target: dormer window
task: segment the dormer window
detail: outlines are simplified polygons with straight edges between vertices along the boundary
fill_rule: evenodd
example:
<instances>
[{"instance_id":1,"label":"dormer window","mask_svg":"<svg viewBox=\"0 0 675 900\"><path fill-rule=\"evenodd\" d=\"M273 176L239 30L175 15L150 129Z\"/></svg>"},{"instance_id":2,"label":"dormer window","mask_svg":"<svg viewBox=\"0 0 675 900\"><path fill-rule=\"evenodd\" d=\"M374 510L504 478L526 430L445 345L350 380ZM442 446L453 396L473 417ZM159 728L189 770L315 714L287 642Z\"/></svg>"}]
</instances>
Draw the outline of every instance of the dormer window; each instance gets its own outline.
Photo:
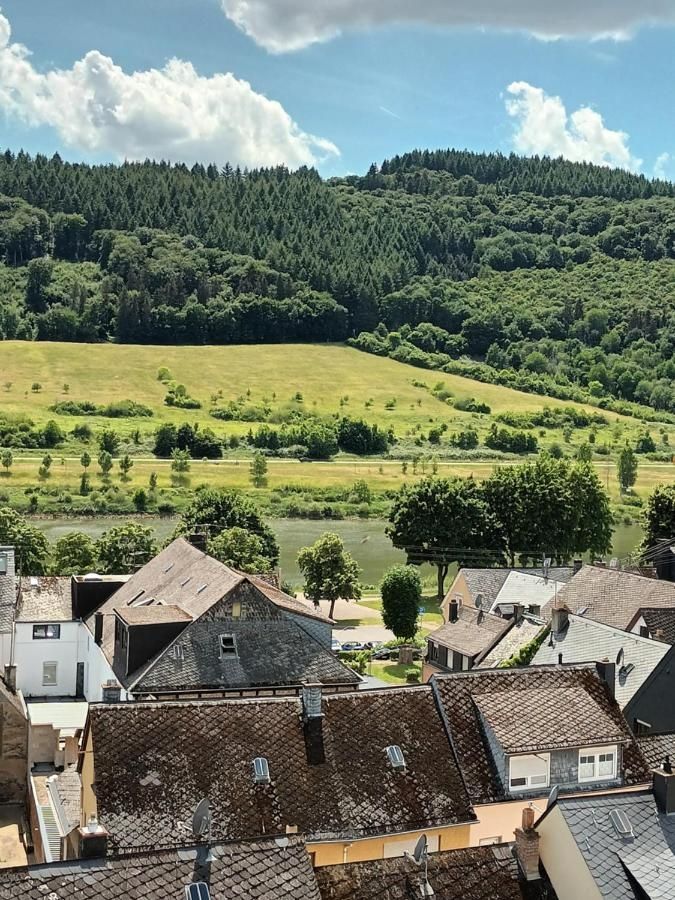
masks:
<instances>
[{"instance_id":1,"label":"dormer window","mask_svg":"<svg viewBox=\"0 0 675 900\"><path fill-rule=\"evenodd\" d=\"M404 755L401 749L398 745L391 745L386 748L387 755L390 765L396 770L405 769L406 763Z\"/></svg>"},{"instance_id":2,"label":"dormer window","mask_svg":"<svg viewBox=\"0 0 675 900\"><path fill-rule=\"evenodd\" d=\"M234 634L221 634L219 639L220 641L220 657L223 658L236 657L237 655L236 642Z\"/></svg>"},{"instance_id":3,"label":"dormer window","mask_svg":"<svg viewBox=\"0 0 675 900\"><path fill-rule=\"evenodd\" d=\"M606 747L604 748L587 748L579 751L578 781L582 782L609 780L616 778L616 770L617 754L616 747Z\"/></svg>"},{"instance_id":4,"label":"dormer window","mask_svg":"<svg viewBox=\"0 0 675 900\"><path fill-rule=\"evenodd\" d=\"M254 780L255 784L269 784L271 780L270 776L268 760L263 757L258 757L253 760Z\"/></svg>"},{"instance_id":5,"label":"dormer window","mask_svg":"<svg viewBox=\"0 0 675 900\"><path fill-rule=\"evenodd\" d=\"M509 790L514 791L526 791L544 788L549 785L550 771L550 753L513 756L509 757Z\"/></svg>"}]
</instances>

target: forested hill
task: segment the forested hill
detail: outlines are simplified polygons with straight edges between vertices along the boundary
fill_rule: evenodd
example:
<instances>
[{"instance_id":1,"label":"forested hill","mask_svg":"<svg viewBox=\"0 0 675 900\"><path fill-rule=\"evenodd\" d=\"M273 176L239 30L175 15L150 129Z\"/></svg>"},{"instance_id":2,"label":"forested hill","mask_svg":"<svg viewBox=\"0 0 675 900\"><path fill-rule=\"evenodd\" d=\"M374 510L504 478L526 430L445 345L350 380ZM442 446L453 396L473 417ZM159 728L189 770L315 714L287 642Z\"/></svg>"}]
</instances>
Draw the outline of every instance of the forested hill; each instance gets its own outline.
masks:
<instances>
[{"instance_id":1,"label":"forested hill","mask_svg":"<svg viewBox=\"0 0 675 900\"><path fill-rule=\"evenodd\" d=\"M637 402L666 410L674 410L672 349L675 345L675 199L672 185L619 170L555 160L452 151L415 151L383 162L362 176L324 181L315 171L276 169L250 172L159 163L90 166L8 152L0 156L0 303L0 331L3 337L169 343L358 339L359 347L432 367L468 371L485 380L500 380L543 393L594 398L606 404Z\"/></svg>"}]
</instances>

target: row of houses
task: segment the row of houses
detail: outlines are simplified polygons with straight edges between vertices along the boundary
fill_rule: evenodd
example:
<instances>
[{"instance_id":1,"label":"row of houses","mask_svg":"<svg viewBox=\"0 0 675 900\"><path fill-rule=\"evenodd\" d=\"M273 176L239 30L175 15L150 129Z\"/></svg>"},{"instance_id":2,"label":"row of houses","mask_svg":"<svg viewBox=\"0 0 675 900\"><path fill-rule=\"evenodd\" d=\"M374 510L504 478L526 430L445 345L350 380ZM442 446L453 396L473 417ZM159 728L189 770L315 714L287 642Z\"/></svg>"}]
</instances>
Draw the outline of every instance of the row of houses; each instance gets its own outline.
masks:
<instances>
[{"instance_id":1,"label":"row of houses","mask_svg":"<svg viewBox=\"0 0 675 900\"><path fill-rule=\"evenodd\" d=\"M482 898L671 897L675 784L670 765L675 743L670 722L670 618L675 606L675 585L598 565L545 570L462 570L444 601L445 624L429 637L423 685L372 689L331 652L331 621L308 604L284 594L275 583L225 567L180 538L132 576L16 580L9 547L0 574L2 655L0 774L4 800L25 811L21 827L32 865L0 869L0 897L164 897L261 900L278 896L399 900L409 897Z\"/></svg>"}]
</instances>

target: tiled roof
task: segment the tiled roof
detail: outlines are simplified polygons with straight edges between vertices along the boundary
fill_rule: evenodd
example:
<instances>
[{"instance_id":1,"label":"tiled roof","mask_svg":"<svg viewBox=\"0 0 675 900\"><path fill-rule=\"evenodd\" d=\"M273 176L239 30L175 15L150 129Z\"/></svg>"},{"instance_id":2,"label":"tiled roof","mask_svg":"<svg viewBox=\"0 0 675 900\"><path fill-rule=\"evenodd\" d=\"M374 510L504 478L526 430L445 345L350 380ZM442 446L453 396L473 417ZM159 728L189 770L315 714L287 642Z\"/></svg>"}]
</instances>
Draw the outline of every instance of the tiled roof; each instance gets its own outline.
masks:
<instances>
[{"instance_id":1,"label":"tiled roof","mask_svg":"<svg viewBox=\"0 0 675 900\"><path fill-rule=\"evenodd\" d=\"M675 731L670 733L650 734L638 736L637 741L650 769L659 768L664 760L665 756L668 755L672 763L675 763Z\"/></svg>"},{"instance_id":2,"label":"tiled roof","mask_svg":"<svg viewBox=\"0 0 675 900\"><path fill-rule=\"evenodd\" d=\"M569 615L567 627L560 634L551 634L538 650L533 660L534 665L556 664L560 653L565 663L589 662L605 658L614 661L622 649L624 653L623 667L617 666L615 686L616 699L623 708L670 650L670 645L638 636L588 619L584 616ZM625 667L631 667L631 671L626 672Z\"/></svg>"},{"instance_id":3,"label":"tiled roof","mask_svg":"<svg viewBox=\"0 0 675 900\"><path fill-rule=\"evenodd\" d=\"M176 605L153 604L148 606L116 608L116 612L127 624L134 625L157 624L169 622L176 623L193 621L191 615Z\"/></svg>"},{"instance_id":4,"label":"tiled roof","mask_svg":"<svg viewBox=\"0 0 675 900\"><path fill-rule=\"evenodd\" d=\"M15 572L15 559L14 548L9 546L0 546L0 553L6 557L6 574L0 574L0 634L11 634L15 618L17 601L17 582Z\"/></svg>"},{"instance_id":5,"label":"tiled roof","mask_svg":"<svg viewBox=\"0 0 675 900\"><path fill-rule=\"evenodd\" d=\"M183 900L185 886L194 882L205 882L209 887L212 900L321 900L309 858L303 843L293 838L211 846L211 861L206 862L206 847L187 847L177 850L134 854L114 859L80 860L15 869L0 869L0 900L129 900Z\"/></svg>"},{"instance_id":6,"label":"tiled roof","mask_svg":"<svg viewBox=\"0 0 675 900\"><path fill-rule=\"evenodd\" d=\"M530 667L518 669L475 669L470 672L432 676L431 683L437 692L452 735L453 742L472 803L496 802L506 797L492 760L473 695L509 694L512 705L506 710L524 724L536 724L541 714L540 705L547 706L546 693L553 690L569 689L581 695L586 694L594 701L599 717L611 719L613 733L630 742L625 746L623 755L627 784L647 783L649 776L644 761L617 703L611 699L604 683L599 679L594 666ZM564 741L570 724L569 717L558 710L557 723L559 740Z\"/></svg>"},{"instance_id":7,"label":"tiled roof","mask_svg":"<svg viewBox=\"0 0 675 900\"><path fill-rule=\"evenodd\" d=\"M521 690L482 694L473 692L472 698L485 722L490 726L505 753L524 753L628 741L625 728L608 714L598 700L576 686L531 688L524 702Z\"/></svg>"},{"instance_id":8,"label":"tiled roof","mask_svg":"<svg viewBox=\"0 0 675 900\"><path fill-rule=\"evenodd\" d=\"M488 651L494 644L511 626L513 622L469 606L461 605L458 610L457 621L450 621L431 633L427 637L434 642L466 656L473 657L479 656Z\"/></svg>"},{"instance_id":9,"label":"tiled roof","mask_svg":"<svg viewBox=\"0 0 675 900\"><path fill-rule=\"evenodd\" d=\"M217 689L293 685L314 682L325 684L356 685L361 679L330 651L303 630L295 621L280 616L263 622L256 620L197 621L186 629L133 684L134 693L204 689ZM223 633L234 634L236 643L237 655L232 657L220 657L220 637Z\"/></svg>"},{"instance_id":10,"label":"tiled roof","mask_svg":"<svg viewBox=\"0 0 675 900\"><path fill-rule=\"evenodd\" d=\"M641 607L675 608L675 583L650 578L616 569L587 565L559 592L558 599L574 614L585 608L584 617L625 630ZM550 614L551 603L542 612Z\"/></svg>"},{"instance_id":11,"label":"tiled roof","mask_svg":"<svg viewBox=\"0 0 675 900\"><path fill-rule=\"evenodd\" d=\"M537 606L541 607L554 598L564 585L568 579L558 580L550 575L544 576L541 571L537 574L520 570L512 570L509 574L494 600L493 609L498 605L519 604L526 607Z\"/></svg>"},{"instance_id":12,"label":"tiled roof","mask_svg":"<svg viewBox=\"0 0 675 900\"><path fill-rule=\"evenodd\" d=\"M116 847L171 845L180 833L178 822L187 821L203 796L211 800L214 840L236 839L283 832L295 825L302 834L316 836L363 836L371 833L394 832L466 822L474 819L465 787L430 689L422 686L324 695L322 726L325 762L308 763L308 749L316 746L303 728L301 699L102 704L91 705L89 727L93 744L98 815ZM252 764L256 756L268 759L271 784L254 784ZM385 749L390 745L399 745L406 759L405 770L393 769Z\"/></svg>"},{"instance_id":13,"label":"tiled roof","mask_svg":"<svg viewBox=\"0 0 675 900\"><path fill-rule=\"evenodd\" d=\"M326 622L331 622L321 613L315 611L311 605L286 595L260 578L239 573L197 549L183 538L178 538L138 571L96 611L103 613L103 637L101 648L110 662L114 657L114 610L128 607L137 600L152 598L165 604L179 606L195 620L210 609L236 586L247 581L255 585L271 602L289 612ZM85 621L93 634L95 612Z\"/></svg>"},{"instance_id":14,"label":"tiled roof","mask_svg":"<svg viewBox=\"0 0 675 900\"><path fill-rule=\"evenodd\" d=\"M662 900L673 897L673 885L675 881L675 817L658 814L652 793L612 794L559 799L558 806L602 896L608 900L633 900L644 897ZM614 810L620 810L628 819L633 831L633 838L622 837L612 823L610 812ZM635 876L645 893L638 893L631 884L626 868Z\"/></svg>"},{"instance_id":15,"label":"tiled roof","mask_svg":"<svg viewBox=\"0 0 675 900\"><path fill-rule=\"evenodd\" d=\"M509 659L517 653L520 649L538 636L546 626L541 620L531 618L524 615L520 620L514 624L481 660L478 666L480 668L492 668Z\"/></svg>"},{"instance_id":16,"label":"tiled roof","mask_svg":"<svg viewBox=\"0 0 675 900\"><path fill-rule=\"evenodd\" d=\"M82 787L80 775L77 770L76 766L68 766L61 772L54 776L53 786L66 819L67 829L71 830L79 826L81 819L81 795Z\"/></svg>"},{"instance_id":17,"label":"tiled roof","mask_svg":"<svg viewBox=\"0 0 675 900\"><path fill-rule=\"evenodd\" d=\"M546 878L528 885L521 879L517 862L510 845L494 845L431 853L428 859L428 879L437 900L555 900L555 894ZM322 900L406 900L421 896L420 890L422 870L407 856L358 863L320 867L315 872Z\"/></svg>"},{"instance_id":18,"label":"tiled roof","mask_svg":"<svg viewBox=\"0 0 675 900\"><path fill-rule=\"evenodd\" d=\"M20 578L20 594L16 619L20 621L37 622L50 622L71 621L73 617L71 591L71 577L43 576Z\"/></svg>"},{"instance_id":19,"label":"tiled roof","mask_svg":"<svg viewBox=\"0 0 675 900\"><path fill-rule=\"evenodd\" d=\"M652 638L665 642L672 645L675 644L675 606L671 608L664 608L644 607L639 610L637 616L641 615L644 620L647 627Z\"/></svg>"},{"instance_id":20,"label":"tiled roof","mask_svg":"<svg viewBox=\"0 0 675 900\"><path fill-rule=\"evenodd\" d=\"M514 572L543 577L543 567L525 567L523 568L464 568L460 570L474 599L480 592L483 596L483 607L490 607L505 583L509 575ZM548 572L549 579L566 583L572 579L574 572L572 567L550 567Z\"/></svg>"}]
</instances>

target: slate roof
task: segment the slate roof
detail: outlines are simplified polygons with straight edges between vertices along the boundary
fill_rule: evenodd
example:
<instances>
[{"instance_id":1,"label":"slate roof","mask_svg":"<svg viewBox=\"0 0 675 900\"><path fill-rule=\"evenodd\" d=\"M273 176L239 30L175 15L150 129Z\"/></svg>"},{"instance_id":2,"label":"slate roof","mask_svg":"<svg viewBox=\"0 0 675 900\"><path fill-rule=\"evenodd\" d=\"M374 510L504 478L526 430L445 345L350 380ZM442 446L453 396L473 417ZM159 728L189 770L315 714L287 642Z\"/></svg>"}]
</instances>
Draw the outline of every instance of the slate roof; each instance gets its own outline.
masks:
<instances>
[{"instance_id":1,"label":"slate roof","mask_svg":"<svg viewBox=\"0 0 675 900\"><path fill-rule=\"evenodd\" d=\"M14 548L9 546L0 546L0 553L6 556L6 574L0 576L0 634L12 634L16 611L17 599L17 584L15 572L15 559Z\"/></svg>"},{"instance_id":2,"label":"slate roof","mask_svg":"<svg viewBox=\"0 0 675 900\"><path fill-rule=\"evenodd\" d=\"M474 600L478 593L483 594L483 608L490 608L511 573L515 572L537 576L543 576L543 567L525 567L521 568L462 568L458 574L462 574ZM572 579L575 570L571 567L551 567L548 571L550 580L567 583Z\"/></svg>"},{"instance_id":3,"label":"slate roof","mask_svg":"<svg viewBox=\"0 0 675 900\"><path fill-rule=\"evenodd\" d=\"M152 598L165 604L181 607L193 620L200 617L238 585L244 582L252 583L270 601L287 612L328 623L331 621L309 604L290 597L260 578L237 572L199 550L182 538L178 538L138 571L96 611L103 613L103 637L101 647L108 660L112 663L114 652L114 610L128 607L139 600ZM93 635L95 612L85 620ZM155 610L161 607L156 603L144 608Z\"/></svg>"},{"instance_id":4,"label":"slate roof","mask_svg":"<svg viewBox=\"0 0 675 900\"><path fill-rule=\"evenodd\" d=\"M506 754L526 753L610 743L620 743L628 740L623 723L616 721L590 693L573 686L562 687L548 686L540 688L530 688L524 703L522 692L517 690L507 690L496 693L473 693L472 698L483 719L491 728ZM561 728L561 717L565 722Z\"/></svg>"},{"instance_id":5,"label":"slate roof","mask_svg":"<svg viewBox=\"0 0 675 900\"><path fill-rule=\"evenodd\" d=\"M0 900L98 900L183 900L185 886L193 882L205 881L209 885L211 900L303 900L321 900L309 858L303 843L294 838L285 838L279 842L272 840L211 846L213 862L205 862L206 847L187 847L170 851L138 853L114 859L79 860L13 869L0 869Z\"/></svg>"},{"instance_id":6,"label":"slate roof","mask_svg":"<svg viewBox=\"0 0 675 900\"><path fill-rule=\"evenodd\" d=\"M557 804L602 896L608 900L632 900L645 896L657 900L674 897L675 871L675 817L659 814L652 793L639 792L635 793L620 793L560 799ZM616 830L609 816L611 810L619 810L627 816L632 826L634 837L623 838ZM645 892L641 895L632 885L625 869L630 871Z\"/></svg>"},{"instance_id":7,"label":"slate roof","mask_svg":"<svg viewBox=\"0 0 675 900\"><path fill-rule=\"evenodd\" d=\"M481 660L477 668L492 668L509 659L517 653L525 645L536 638L545 628L543 621L525 615L508 630L503 636Z\"/></svg>"},{"instance_id":8,"label":"slate roof","mask_svg":"<svg viewBox=\"0 0 675 900\"><path fill-rule=\"evenodd\" d=\"M675 606L671 608L643 607L634 616L635 621L641 616L644 620L650 634L653 639L662 641L672 645L675 644Z\"/></svg>"},{"instance_id":9,"label":"slate roof","mask_svg":"<svg viewBox=\"0 0 675 900\"><path fill-rule=\"evenodd\" d=\"M458 616L456 621L448 622L429 634L426 638L440 645L469 657L480 657L490 649L508 630L513 622L469 606L461 605L458 610Z\"/></svg>"},{"instance_id":10,"label":"slate roof","mask_svg":"<svg viewBox=\"0 0 675 900\"><path fill-rule=\"evenodd\" d=\"M605 685L598 676L594 666L564 666L531 667L516 669L475 669L468 672L432 676L431 684L439 697L472 803L497 802L506 798L485 737L478 708L473 700L473 694L482 696L508 694L511 706L504 709L525 728L530 723L534 728L548 707L546 695L549 691L567 689L577 693L585 705L584 694L594 702L593 710L597 710L597 724L610 719L612 735L628 741L623 754L626 784L648 783L650 777L643 758L617 703L611 699ZM555 722L559 731L551 735L564 742L571 722L568 717L559 709ZM608 742L613 739L608 733Z\"/></svg>"},{"instance_id":11,"label":"slate roof","mask_svg":"<svg viewBox=\"0 0 675 900\"><path fill-rule=\"evenodd\" d=\"M309 764L303 718L300 698L254 700L92 704L88 726L94 751L95 783L99 821L110 831L113 848L172 845L180 831L178 823L188 821L199 801L206 796L211 800L213 839L222 840L283 833L292 825L308 837L354 837L454 824L475 820L460 772L429 686L324 695L322 726L325 763ZM271 783L254 785L252 763L257 756L268 759ZM388 761L386 746L399 745L405 756L406 769L396 771Z\"/></svg>"},{"instance_id":12,"label":"slate roof","mask_svg":"<svg viewBox=\"0 0 675 900\"><path fill-rule=\"evenodd\" d=\"M548 602L553 599L566 583L567 579L559 580L550 574L545 577L540 569L538 573L517 570L511 570L494 600L491 611L502 605L519 604L526 607L537 606L542 607Z\"/></svg>"},{"instance_id":13,"label":"slate roof","mask_svg":"<svg viewBox=\"0 0 675 900\"><path fill-rule=\"evenodd\" d=\"M202 689L232 689L283 685L289 686L315 682L327 685L358 685L360 677L345 665L330 651L308 634L294 621L280 617L262 622L257 620L197 621L184 631L132 684L134 694ZM237 656L221 658L219 640L222 633L235 634Z\"/></svg>"},{"instance_id":14,"label":"slate roof","mask_svg":"<svg viewBox=\"0 0 675 900\"><path fill-rule=\"evenodd\" d=\"M81 818L81 779L76 766L69 766L61 772L52 777L51 781L64 815L67 832L79 826Z\"/></svg>"},{"instance_id":15,"label":"slate roof","mask_svg":"<svg viewBox=\"0 0 675 900\"><path fill-rule=\"evenodd\" d=\"M35 622L54 622L71 621L73 617L70 577L52 576L34 576L20 578L20 591L16 617L16 621Z\"/></svg>"},{"instance_id":16,"label":"slate roof","mask_svg":"<svg viewBox=\"0 0 675 900\"><path fill-rule=\"evenodd\" d=\"M557 664L560 652L565 663L578 663L604 659L615 660L620 650L624 650L624 664L616 670L615 692L617 700L623 709L670 650L670 645L645 638L576 615L569 615L567 628L559 634L552 634L540 647L532 661L534 665ZM629 672L624 671L627 666L635 667Z\"/></svg>"},{"instance_id":17,"label":"slate roof","mask_svg":"<svg viewBox=\"0 0 675 900\"><path fill-rule=\"evenodd\" d=\"M546 879L529 884L520 877L518 865L511 845L492 845L429 854L428 879L437 900L555 900L556 895ZM409 857L398 857L351 864L319 867L315 872L322 900L407 900L420 896L420 870Z\"/></svg>"},{"instance_id":18,"label":"slate roof","mask_svg":"<svg viewBox=\"0 0 675 900\"><path fill-rule=\"evenodd\" d=\"M666 755L670 756L671 762L675 763L675 731L670 733L652 734L642 735L637 737L637 741L650 769L654 769L660 767Z\"/></svg>"},{"instance_id":19,"label":"slate roof","mask_svg":"<svg viewBox=\"0 0 675 900\"><path fill-rule=\"evenodd\" d=\"M584 617L624 630L628 628L636 613L641 607L675 608L675 584L616 569L585 565L559 593L558 598L574 614L585 608ZM552 605L548 604L542 612L549 615Z\"/></svg>"},{"instance_id":20,"label":"slate roof","mask_svg":"<svg viewBox=\"0 0 675 900\"><path fill-rule=\"evenodd\" d=\"M126 607L118 608L114 611L129 625L143 625L150 624L192 622L192 616L177 605L166 605L162 604L145 607Z\"/></svg>"}]
</instances>

